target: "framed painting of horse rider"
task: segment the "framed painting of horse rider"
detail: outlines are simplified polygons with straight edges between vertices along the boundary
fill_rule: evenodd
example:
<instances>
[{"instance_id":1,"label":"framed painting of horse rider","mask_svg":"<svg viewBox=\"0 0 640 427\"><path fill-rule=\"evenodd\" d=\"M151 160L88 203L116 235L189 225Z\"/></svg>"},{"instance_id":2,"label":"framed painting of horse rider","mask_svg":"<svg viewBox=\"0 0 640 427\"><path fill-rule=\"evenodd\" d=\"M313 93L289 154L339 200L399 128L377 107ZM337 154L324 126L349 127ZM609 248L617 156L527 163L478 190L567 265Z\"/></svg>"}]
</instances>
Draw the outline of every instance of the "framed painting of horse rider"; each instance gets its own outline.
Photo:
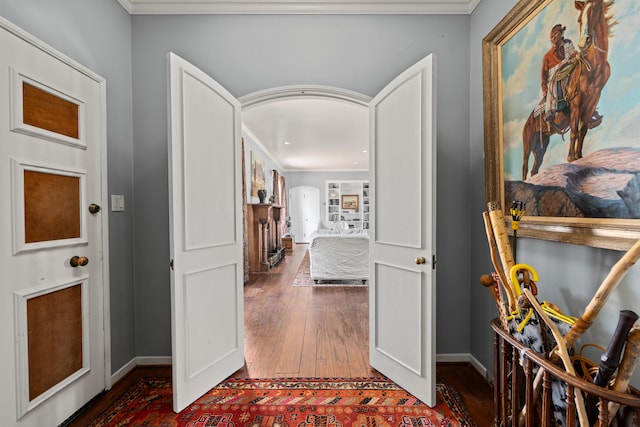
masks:
<instances>
[{"instance_id":1,"label":"framed painting of horse rider","mask_svg":"<svg viewBox=\"0 0 640 427\"><path fill-rule=\"evenodd\" d=\"M521 0L483 40L483 66L486 194L488 202L499 201L509 219L508 210L513 201L525 202L525 215L521 221L518 233L522 236L622 250L629 248L640 236L640 85L636 84L640 76L640 2L624 0Z\"/></svg>"}]
</instances>

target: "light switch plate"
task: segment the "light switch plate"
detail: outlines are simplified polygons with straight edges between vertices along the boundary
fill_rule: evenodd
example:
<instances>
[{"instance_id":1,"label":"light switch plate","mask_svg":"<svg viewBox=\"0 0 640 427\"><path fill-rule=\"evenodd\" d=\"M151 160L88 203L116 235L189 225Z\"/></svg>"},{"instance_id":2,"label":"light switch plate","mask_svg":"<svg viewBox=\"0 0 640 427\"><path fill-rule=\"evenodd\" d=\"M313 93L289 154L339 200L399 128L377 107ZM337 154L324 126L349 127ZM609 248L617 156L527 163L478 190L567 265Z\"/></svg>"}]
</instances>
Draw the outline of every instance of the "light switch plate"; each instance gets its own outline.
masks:
<instances>
[{"instance_id":1,"label":"light switch plate","mask_svg":"<svg viewBox=\"0 0 640 427\"><path fill-rule=\"evenodd\" d=\"M124 195L111 195L111 208L112 212L120 212L125 211L125 200Z\"/></svg>"}]
</instances>

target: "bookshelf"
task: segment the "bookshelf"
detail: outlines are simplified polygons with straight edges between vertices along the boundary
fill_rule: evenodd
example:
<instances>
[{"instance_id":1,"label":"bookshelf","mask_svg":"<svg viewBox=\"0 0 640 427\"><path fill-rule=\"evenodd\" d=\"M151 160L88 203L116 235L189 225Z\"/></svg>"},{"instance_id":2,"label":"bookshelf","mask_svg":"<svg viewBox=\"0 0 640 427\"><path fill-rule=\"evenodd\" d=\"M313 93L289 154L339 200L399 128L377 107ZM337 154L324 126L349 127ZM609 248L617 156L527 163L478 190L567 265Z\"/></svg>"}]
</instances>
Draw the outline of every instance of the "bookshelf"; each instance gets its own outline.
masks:
<instances>
[{"instance_id":1,"label":"bookshelf","mask_svg":"<svg viewBox=\"0 0 640 427\"><path fill-rule=\"evenodd\" d=\"M369 181L352 180L350 181L330 180L326 182L326 193L327 197L326 212L326 220L328 224L340 221L347 223L349 228L363 229L368 230L370 223L370 194Z\"/></svg>"}]
</instances>

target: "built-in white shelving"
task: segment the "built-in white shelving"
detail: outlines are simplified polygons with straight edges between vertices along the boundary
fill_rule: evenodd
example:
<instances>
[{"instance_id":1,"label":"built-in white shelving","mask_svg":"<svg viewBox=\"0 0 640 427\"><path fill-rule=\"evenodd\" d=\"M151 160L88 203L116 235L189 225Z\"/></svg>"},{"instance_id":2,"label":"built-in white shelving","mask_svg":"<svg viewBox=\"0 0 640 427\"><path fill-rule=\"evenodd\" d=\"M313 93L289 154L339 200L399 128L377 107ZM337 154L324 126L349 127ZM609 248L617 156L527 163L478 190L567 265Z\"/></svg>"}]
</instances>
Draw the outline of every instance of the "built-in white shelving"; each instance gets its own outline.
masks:
<instances>
[{"instance_id":1,"label":"built-in white shelving","mask_svg":"<svg viewBox=\"0 0 640 427\"><path fill-rule=\"evenodd\" d=\"M331 180L326 182L327 197L326 212L326 222L333 223L340 221L346 222L350 228L369 229L370 210L370 202L369 181L349 181Z\"/></svg>"}]
</instances>

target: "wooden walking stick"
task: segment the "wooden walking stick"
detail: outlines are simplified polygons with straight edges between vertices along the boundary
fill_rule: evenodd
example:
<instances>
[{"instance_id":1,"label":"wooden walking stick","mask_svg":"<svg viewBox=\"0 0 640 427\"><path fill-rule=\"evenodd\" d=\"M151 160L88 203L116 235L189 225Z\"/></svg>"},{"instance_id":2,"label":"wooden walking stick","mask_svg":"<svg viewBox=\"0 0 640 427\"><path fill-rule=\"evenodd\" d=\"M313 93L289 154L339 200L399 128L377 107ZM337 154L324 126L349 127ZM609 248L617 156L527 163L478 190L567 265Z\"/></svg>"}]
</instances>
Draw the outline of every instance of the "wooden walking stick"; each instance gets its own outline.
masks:
<instances>
[{"instance_id":1,"label":"wooden walking stick","mask_svg":"<svg viewBox=\"0 0 640 427\"><path fill-rule=\"evenodd\" d=\"M490 202L487 204L488 208L488 213L496 245L501 262L506 282L504 284L510 286L511 292L515 292L515 284L510 282L510 278L506 272L509 272L515 263L513 257L506 229L504 217L499 202Z\"/></svg>"},{"instance_id":2,"label":"wooden walking stick","mask_svg":"<svg viewBox=\"0 0 640 427\"><path fill-rule=\"evenodd\" d=\"M573 346L579 337L582 336L591 325L612 293L631 267L633 266L640 257L640 240L638 240L611 269L609 273L586 308L583 314L571 328L565 337L565 342L568 348Z\"/></svg>"},{"instance_id":3,"label":"wooden walking stick","mask_svg":"<svg viewBox=\"0 0 640 427\"><path fill-rule=\"evenodd\" d=\"M511 297L510 304L510 308L512 312L516 309L517 302L515 300L516 288L516 284L511 281L510 273L511 269L515 264L512 254L506 228L504 217L499 202L494 201L487 203L489 222L492 232L487 231L491 247L492 238L500 258L502 269L495 267L498 272L503 271L501 278L507 291L507 295ZM534 402L537 397L542 378L543 369L540 369L536 376L534 386ZM519 419L519 426L523 426L527 409L526 405L522 410ZM491 256L493 261L494 254ZM497 264L496 260L493 265Z\"/></svg>"},{"instance_id":4,"label":"wooden walking stick","mask_svg":"<svg viewBox=\"0 0 640 427\"><path fill-rule=\"evenodd\" d=\"M509 331L508 322L508 314L506 310L505 303L500 296L496 290L496 282L493 276L485 274L480 277L480 283L484 286L490 289L491 293L496 304L499 315L499 318L502 326L505 331Z\"/></svg>"},{"instance_id":5,"label":"wooden walking stick","mask_svg":"<svg viewBox=\"0 0 640 427\"><path fill-rule=\"evenodd\" d=\"M577 377L569 352L562 335L555 324L544 311L533 294L529 289L524 288L523 293L531 304L539 317L550 329L556 341L557 345L556 349L558 354L564 365L566 371L570 374ZM580 389L576 388L575 391L575 401L578 414L578 418L582 427L586 427L590 426L583 397Z\"/></svg>"},{"instance_id":6,"label":"wooden walking stick","mask_svg":"<svg viewBox=\"0 0 640 427\"><path fill-rule=\"evenodd\" d=\"M640 326L634 326L628 334L625 348L618 371L613 384L612 390L625 393L628 392L630 381L637 365L640 360ZM621 404L614 402L609 402L608 405L609 420L613 420Z\"/></svg>"},{"instance_id":7,"label":"wooden walking stick","mask_svg":"<svg viewBox=\"0 0 640 427\"><path fill-rule=\"evenodd\" d=\"M514 296L514 291L507 281L506 273L502 268L498 259L497 247L489 214L486 211L482 213L485 226L485 229L489 245L491 260L495 270L505 291L507 297L509 312L513 312L516 308L516 302Z\"/></svg>"},{"instance_id":8,"label":"wooden walking stick","mask_svg":"<svg viewBox=\"0 0 640 427\"><path fill-rule=\"evenodd\" d=\"M611 269L609 273L600 286L592 299L585 309L583 314L571 328L565 337L564 342L567 348L572 347L580 336L582 336L590 326L599 313L611 294L626 274L629 269L633 266L640 257L640 240L638 240ZM541 383L543 370L539 370L534 380L534 389L537 391ZM559 358L557 354L552 354L549 360L553 363L557 363ZM520 422L520 426L524 423L525 407L521 413ZM536 392L533 399L537 396Z\"/></svg>"},{"instance_id":9,"label":"wooden walking stick","mask_svg":"<svg viewBox=\"0 0 640 427\"><path fill-rule=\"evenodd\" d=\"M601 361L593 381L594 385L607 388L614 373L618 368L620 364L620 357L628 335L635 322L639 318L637 314L630 310L621 310L619 314L619 319L613 335L605 352L601 357ZM598 397L592 394L587 397L587 410L590 422L593 423L598 419Z\"/></svg>"}]
</instances>

